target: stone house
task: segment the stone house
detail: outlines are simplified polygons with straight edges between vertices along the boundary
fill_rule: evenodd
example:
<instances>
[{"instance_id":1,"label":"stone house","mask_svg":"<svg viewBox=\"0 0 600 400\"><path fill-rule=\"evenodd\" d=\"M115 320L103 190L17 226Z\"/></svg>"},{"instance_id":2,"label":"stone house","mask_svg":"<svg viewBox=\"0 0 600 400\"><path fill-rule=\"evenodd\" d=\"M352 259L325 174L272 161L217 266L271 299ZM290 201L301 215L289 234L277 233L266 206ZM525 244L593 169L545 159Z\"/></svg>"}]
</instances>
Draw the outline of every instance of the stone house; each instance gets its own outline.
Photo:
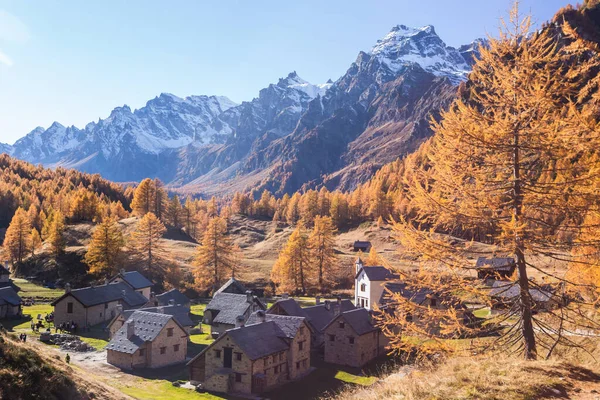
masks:
<instances>
[{"instance_id":1,"label":"stone house","mask_svg":"<svg viewBox=\"0 0 600 400\"><path fill-rule=\"evenodd\" d=\"M400 278L390 270L382 266L364 266L361 259L357 258L355 265L356 270L355 281L355 303L356 307L364 308L368 310L373 310L375 305L382 306L378 303L384 291L384 286L387 281Z\"/></svg>"},{"instance_id":2,"label":"stone house","mask_svg":"<svg viewBox=\"0 0 600 400\"><path fill-rule=\"evenodd\" d=\"M349 311L343 312L333 319L324 329L325 342L324 347L324 361L328 363L336 364L360 368L380 355L385 354L385 348L388 343L387 339L380 330L373 323L369 311L363 308L359 308Z\"/></svg>"},{"instance_id":3,"label":"stone house","mask_svg":"<svg viewBox=\"0 0 600 400\"><path fill-rule=\"evenodd\" d=\"M232 277L215 292L213 296L219 293L245 294L248 289L239 281Z\"/></svg>"},{"instance_id":4,"label":"stone house","mask_svg":"<svg viewBox=\"0 0 600 400\"><path fill-rule=\"evenodd\" d=\"M371 250L372 245L370 241L355 241L353 244L353 251L356 252L360 252L367 253Z\"/></svg>"},{"instance_id":5,"label":"stone house","mask_svg":"<svg viewBox=\"0 0 600 400\"><path fill-rule=\"evenodd\" d=\"M146 312L170 315L174 317L178 324L185 328L184 329L189 335L191 330L196 324L191 320L189 311L186 307L179 305L166 305L168 306L146 307L135 310L125 310L125 311L118 307L116 316L111 320L107 326L109 333L109 337L112 338L131 316L136 311L142 311Z\"/></svg>"},{"instance_id":6,"label":"stone house","mask_svg":"<svg viewBox=\"0 0 600 400\"><path fill-rule=\"evenodd\" d=\"M71 290L70 285L66 284L65 293L50 304L54 306L54 320L55 324L67 323L74 322L79 327L89 327L104 322L109 321L115 317L118 311L118 306L122 306L124 310L139 308L145 304L147 300L142 294L134 290L127 284L123 282L109 284L89 287Z\"/></svg>"},{"instance_id":7,"label":"stone house","mask_svg":"<svg viewBox=\"0 0 600 400\"><path fill-rule=\"evenodd\" d=\"M191 381L203 383L204 389L214 392L245 395L263 393L291 381L299 379L310 371L310 358L311 340L310 327L302 317L294 317L273 315L268 316L261 310L251 316L252 324L244 325L244 318L240 317L237 321L239 326L228 330L209 346L188 363Z\"/></svg>"},{"instance_id":8,"label":"stone house","mask_svg":"<svg viewBox=\"0 0 600 400\"><path fill-rule=\"evenodd\" d=\"M513 257L492 257L494 258L479 257L476 262L475 268L477 272L477 277L484 280L489 279L508 279L513 275L516 269L516 263Z\"/></svg>"},{"instance_id":9,"label":"stone house","mask_svg":"<svg viewBox=\"0 0 600 400\"><path fill-rule=\"evenodd\" d=\"M124 283L131 287L131 288L144 296L148 300L150 299L153 283L140 273L137 271L131 271L127 272L121 268L121 271L114 277L110 279L108 283Z\"/></svg>"},{"instance_id":10,"label":"stone house","mask_svg":"<svg viewBox=\"0 0 600 400\"><path fill-rule=\"evenodd\" d=\"M156 368L184 362L186 359L188 339L188 334L173 315L135 310L130 316L125 323L115 334L106 347L107 353L107 362L123 369L146 368Z\"/></svg>"},{"instance_id":11,"label":"stone house","mask_svg":"<svg viewBox=\"0 0 600 400\"><path fill-rule=\"evenodd\" d=\"M215 294L212 299L206 307L204 313L204 323L211 326L211 333L213 337L217 337L222 334L227 330L235 327L237 317L242 316L245 322L253 312L260 310L265 310L265 305L255 296L249 290L244 294L237 294L225 292L220 292Z\"/></svg>"},{"instance_id":12,"label":"stone house","mask_svg":"<svg viewBox=\"0 0 600 400\"><path fill-rule=\"evenodd\" d=\"M493 281L489 294L492 300L492 309L510 308L519 300L520 294L520 287L517 282L503 281ZM533 303L533 311L550 310L563 304L561 297L553 293L551 287L540 287L531 285L533 286L528 289Z\"/></svg>"},{"instance_id":13,"label":"stone house","mask_svg":"<svg viewBox=\"0 0 600 400\"><path fill-rule=\"evenodd\" d=\"M12 318L16 318L22 316L22 301L20 297L12 287L4 287L0 289L0 319Z\"/></svg>"},{"instance_id":14,"label":"stone house","mask_svg":"<svg viewBox=\"0 0 600 400\"><path fill-rule=\"evenodd\" d=\"M188 309L188 312L191 308L191 303L190 299L178 290L173 288L172 290L156 295L152 292L149 300L144 307L153 307L173 305L180 305Z\"/></svg>"}]
</instances>

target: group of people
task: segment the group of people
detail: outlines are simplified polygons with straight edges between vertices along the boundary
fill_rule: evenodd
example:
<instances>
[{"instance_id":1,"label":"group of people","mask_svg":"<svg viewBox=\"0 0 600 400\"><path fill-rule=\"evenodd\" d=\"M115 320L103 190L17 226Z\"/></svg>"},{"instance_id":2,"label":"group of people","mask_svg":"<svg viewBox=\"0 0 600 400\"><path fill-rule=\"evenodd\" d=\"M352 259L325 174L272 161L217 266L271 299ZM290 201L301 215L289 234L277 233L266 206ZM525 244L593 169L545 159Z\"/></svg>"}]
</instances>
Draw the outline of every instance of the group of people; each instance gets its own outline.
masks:
<instances>
[{"instance_id":1,"label":"group of people","mask_svg":"<svg viewBox=\"0 0 600 400\"><path fill-rule=\"evenodd\" d=\"M40 320L39 320L36 322L32 320L31 324L31 328L32 332L39 332L41 327L42 329L44 326L43 322Z\"/></svg>"},{"instance_id":2,"label":"group of people","mask_svg":"<svg viewBox=\"0 0 600 400\"><path fill-rule=\"evenodd\" d=\"M55 325L55 332L58 333L58 332L62 333L66 331L72 334L77 332L78 325L73 321L69 322L65 322L58 324L60 325Z\"/></svg>"},{"instance_id":3,"label":"group of people","mask_svg":"<svg viewBox=\"0 0 600 400\"><path fill-rule=\"evenodd\" d=\"M27 334L23 333L22 332L19 336L19 340L23 342L26 342L27 338Z\"/></svg>"}]
</instances>

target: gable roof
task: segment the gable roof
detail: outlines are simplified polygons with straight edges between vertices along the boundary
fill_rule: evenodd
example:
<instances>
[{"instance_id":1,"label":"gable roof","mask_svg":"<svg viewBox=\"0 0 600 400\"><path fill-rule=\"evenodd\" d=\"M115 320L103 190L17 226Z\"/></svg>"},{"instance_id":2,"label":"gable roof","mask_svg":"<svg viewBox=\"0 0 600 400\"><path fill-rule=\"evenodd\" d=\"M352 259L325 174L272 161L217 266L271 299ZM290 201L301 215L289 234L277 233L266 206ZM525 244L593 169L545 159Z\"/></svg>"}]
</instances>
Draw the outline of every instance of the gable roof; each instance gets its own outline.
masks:
<instances>
[{"instance_id":1,"label":"gable roof","mask_svg":"<svg viewBox=\"0 0 600 400\"><path fill-rule=\"evenodd\" d=\"M143 305L148 301L145 297L131 288L128 284L121 282L117 283L112 283L105 285L75 289L72 290L52 302L51 305L55 305L64 298L70 295L80 302L85 307L89 307L95 305L119 300L124 301L129 307L138 307Z\"/></svg>"},{"instance_id":2,"label":"gable roof","mask_svg":"<svg viewBox=\"0 0 600 400\"><path fill-rule=\"evenodd\" d=\"M127 272L121 272L112 278L110 282L112 282L119 277L121 278L134 289L138 290L139 289L151 287L154 284L138 271L129 271Z\"/></svg>"},{"instance_id":3,"label":"gable roof","mask_svg":"<svg viewBox=\"0 0 600 400\"><path fill-rule=\"evenodd\" d=\"M21 304L22 300L15 290L11 287L3 287L5 288L0 288L0 305L7 304L14 305L12 306L17 306Z\"/></svg>"},{"instance_id":4,"label":"gable roof","mask_svg":"<svg viewBox=\"0 0 600 400\"><path fill-rule=\"evenodd\" d=\"M359 276L362 271L363 271L370 281L384 281L394 279L398 279L399 275L396 274L387 268L383 266L363 266L357 273L355 279Z\"/></svg>"},{"instance_id":5,"label":"gable roof","mask_svg":"<svg viewBox=\"0 0 600 400\"><path fill-rule=\"evenodd\" d=\"M296 335L300 327L305 323L306 319L305 317L291 316L287 316L271 314L265 314L265 322L271 321L275 323L283 332L287 338L294 338ZM246 326L262 323L257 315L258 311L252 313L247 322L246 321ZM308 325L310 330L310 325L306 324Z\"/></svg>"},{"instance_id":6,"label":"gable roof","mask_svg":"<svg viewBox=\"0 0 600 400\"><path fill-rule=\"evenodd\" d=\"M325 304L322 304L309 307L303 309L307 316L309 321L317 331L323 331L326 326L336 317L336 307L340 307L336 302L331 302L328 311ZM350 300L342 300L339 312L342 313L356 308Z\"/></svg>"},{"instance_id":7,"label":"gable roof","mask_svg":"<svg viewBox=\"0 0 600 400\"><path fill-rule=\"evenodd\" d=\"M510 257L495 257L493 258L479 257L476 262L476 269L485 269L502 270L509 271L516 266L514 258Z\"/></svg>"},{"instance_id":8,"label":"gable roof","mask_svg":"<svg viewBox=\"0 0 600 400\"><path fill-rule=\"evenodd\" d=\"M240 282L234 278L232 277L223 285L215 292L213 296L220 293L225 292L230 293L245 294L247 290L245 286Z\"/></svg>"},{"instance_id":9,"label":"gable roof","mask_svg":"<svg viewBox=\"0 0 600 400\"><path fill-rule=\"evenodd\" d=\"M153 313L144 311L136 310L131 315L126 322L116 333L106 347L106 349L133 355L145 342L150 342L154 341L169 321L172 320L183 330L187 337L187 334L183 328L172 315ZM128 339L127 335L127 322L134 321L134 335Z\"/></svg>"},{"instance_id":10,"label":"gable roof","mask_svg":"<svg viewBox=\"0 0 600 400\"><path fill-rule=\"evenodd\" d=\"M358 308L356 309L347 311L342 313L332 320L324 329L325 330L330 326L337 320L342 319L351 326L355 333L360 336L377 330L379 329L372 323L371 317L369 313L366 309L362 308Z\"/></svg>"},{"instance_id":11,"label":"gable roof","mask_svg":"<svg viewBox=\"0 0 600 400\"><path fill-rule=\"evenodd\" d=\"M493 297L508 299L517 299L520 295L520 287L517 283L513 282L503 281L494 281L492 288L490 291L490 296ZM543 302L550 301L554 295L549 291L544 290L540 288L530 287L529 290L532 299L536 302Z\"/></svg>"},{"instance_id":12,"label":"gable roof","mask_svg":"<svg viewBox=\"0 0 600 400\"><path fill-rule=\"evenodd\" d=\"M367 248L371 246L371 242L369 241L355 241L353 245L353 247L358 247Z\"/></svg>"},{"instance_id":13,"label":"gable roof","mask_svg":"<svg viewBox=\"0 0 600 400\"><path fill-rule=\"evenodd\" d=\"M391 298L385 289L386 289L393 293L398 294L406 300L419 305L423 304L427 299L433 297L438 299L448 307L451 307L457 309L465 309L466 307L461 300L456 297L446 294L440 294L428 287L419 287L411 286L404 282L385 282L384 289L378 302L382 307L391 302Z\"/></svg>"},{"instance_id":14,"label":"gable roof","mask_svg":"<svg viewBox=\"0 0 600 400\"><path fill-rule=\"evenodd\" d=\"M122 314L126 320L131 317L132 314L137 311L141 311L153 313L160 313L169 315L173 316L180 325L184 327L192 327L196 325L191 319L189 315L189 310L183 306L179 305L172 305L174 306L147 307L135 310L126 310L122 312ZM116 315L111 322L107 325L110 326L118 319L119 315ZM160 312L159 307L163 310Z\"/></svg>"},{"instance_id":15,"label":"gable roof","mask_svg":"<svg viewBox=\"0 0 600 400\"><path fill-rule=\"evenodd\" d=\"M168 306L170 300L173 300L175 305L181 305L185 304L190 303L190 299L178 290L177 289L173 289L166 292L155 296L157 301L159 305Z\"/></svg>"},{"instance_id":16,"label":"gable roof","mask_svg":"<svg viewBox=\"0 0 600 400\"><path fill-rule=\"evenodd\" d=\"M227 330L226 333L252 361L269 355L275 353L289 349L289 344L284 340L287 336L274 321L268 321L266 322Z\"/></svg>"},{"instance_id":17,"label":"gable roof","mask_svg":"<svg viewBox=\"0 0 600 400\"><path fill-rule=\"evenodd\" d=\"M236 317L246 314L249 309L253 304L257 304L263 310L266 308L256 296L252 296L253 302L252 304L247 301L248 295L244 294L222 293L215 294L207 306L205 310L218 311L212 322L235 325Z\"/></svg>"},{"instance_id":18,"label":"gable roof","mask_svg":"<svg viewBox=\"0 0 600 400\"><path fill-rule=\"evenodd\" d=\"M277 306L283 309L284 312L289 316L308 317L308 316L302 307L297 303L295 299L291 298L286 299L282 299L278 300L271 306L267 312L268 314L272 310Z\"/></svg>"}]
</instances>

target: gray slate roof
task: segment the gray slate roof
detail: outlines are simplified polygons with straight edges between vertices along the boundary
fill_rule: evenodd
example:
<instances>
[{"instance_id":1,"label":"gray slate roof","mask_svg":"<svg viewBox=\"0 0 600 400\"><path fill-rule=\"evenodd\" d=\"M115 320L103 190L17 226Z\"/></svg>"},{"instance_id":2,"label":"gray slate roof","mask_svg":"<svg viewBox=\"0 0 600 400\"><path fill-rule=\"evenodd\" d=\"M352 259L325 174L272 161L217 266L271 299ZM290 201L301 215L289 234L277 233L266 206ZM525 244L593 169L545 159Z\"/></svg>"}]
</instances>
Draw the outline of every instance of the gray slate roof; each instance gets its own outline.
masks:
<instances>
[{"instance_id":1,"label":"gray slate roof","mask_svg":"<svg viewBox=\"0 0 600 400\"><path fill-rule=\"evenodd\" d=\"M308 317L308 316L302 307L297 303L295 299L291 298L286 299L281 299L276 301L269 309L270 310L277 306L281 307L287 315L291 316Z\"/></svg>"},{"instance_id":2,"label":"gray slate roof","mask_svg":"<svg viewBox=\"0 0 600 400\"><path fill-rule=\"evenodd\" d=\"M146 342L155 340L167 323L174 318L172 315L147 312L138 310L133 312L124 325L116 333L106 347L106 349L129 354L133 354ZM135 321L134 330L134 335L127 339L127 322L132 320Z\"/></svg>"},{"instance_id":3,"label":"gray slate roof","mask_svg":"<svg viewBox=\"0 0 600 400\"><path fill-rule=\"evenodd\" d=\"M363 308L359 308L344 312L336 318L329 323L325 329L339 319L343 318L345 322L349 324L355 332L359 336L378 330L378 328L373 325L369 312Z\"/></svg>"},{"instance_id":4,"label":"gray slate roof","mask_svg":"<svg viewBox=\"0 0 600 400\"><path fill-rule=\"evenodd\" d=\"M119 273L113 280L120 276L127 283L136 290L153 286L153 283L144 276L138 271L128 271L130 272Z\"/></svg>"},{"instance_id":5,"label":"gray slate roof","mask_svg":"<svg viewBox=\"0 0 600 400\"><path fill-rule=\"evenodd\" d=\"M335 310L338 306L337 302L330 302L330 310L327 310L325 304L322 304L304 308L303 310L306 314L310 323L311 323L316 330L322 332L327 325L334 319L335 315ZM343 300L341 303L340 313L342 313L356 308L353 303L349 300Z\"/></svg>"},{"instance_id":6,"label":"gray slate roof","mask_svg":"<svg viewBox=\"0 0 600 400\"><path fill-rule=\"evenodd\" d=\"M299 329L307 319L303 317L292 316L288 316L269 314L265 314L266 322L271 321L275 323L282 330L286 337L291 338L295 337ZM253 313L252 313L247 322L246 321L246 326L261 323L259 318L257 315L258 311Z\"/></svg>"},{"instance_id":7,"label":"gray slate roof","mask_svg":"<svg viewBox=\"0 0 600 400\"><path fill-rule=\"evenodd\" d=\"M289 345L284 339L286 335L273 320L266 322L227 330L225 334L230 337L251 360L255 360L263 357L289 349Z\"/></svg>"},{"instance_id":8,"label":"gray slate roof","mask_svg":"<svg viewBox=\"0 0 600 400\"><path fill-rule=\"evenodd\" d=\"M20 297L12 287L3 287L5 288L0 288L0 305L2 305L9 304L13 306L17 306L21 304L23 302L22 301Z\"/></svg>"},{"instance_id":9,"label":"gray slate roof","mask_svg":"<svg viewBox=\"0 0 600 400\"><path fill-rule=\"evenodd\" d=\"M73 289L70 293L66 293L62 296L51 303L53 306L70 294L82 304L86 307L88 307L113 301L121 300L127 305L131 307L138 307L143 305L148 301L145 297L131 288L128 284L122 282L78 289Z\"/></svg>"},{"instance_id":10,"label":"gray slate roof","mask_svg":"<svg viewBox=\"0 0 600 400\"><path fill-rule=\"evenodd\" d=\"M398 279L399 275L395 274L387 268L382 266L363 266L356 275L357 278L361 271L364 271L366 275L370 281L384 281L394 279Z\"/></svg>"},{"instance_id":11,"label":"gray slate roof","mask_svg":"<svg viewBox=\"0 0 600 400\"><path fill-rule=\"evenodd\" d=\"M186 307L179 305L175 305L171 306L161 306L163 314L172 315L180 325L184 327L192 327L196 325L191 319L189 315L189 311ZM153 313L159 313L159 307L148 307L135 310L127 310L122 312L126 320L136 311L141 311Z\"/></svg>"},{"instance_id":12,"label":"gray slate roof","mask_svg":"<svg viewBox=\"0 0 600 400\"><path fill-rule=\"evenodd\" d=\"M169 300L173 300L175 305L184 305L190 303L190 299L188 298L177 289L173 289L171 290L156 296L156 300L158 301L158 305L162 305L166 306L169 305Z\"/></svg>"},{"instance_id":13,"label":"gray slate roof","mask_svg":"<svg viewBox=\"0 0 600 400\"><path fill-rule=\"evenodd\" d=\"M367 248L371 247L371 242L369 241L355 241L353 245L353 247L356 247Z\"/></svg>"},{"instance_id":14,"label":"gray slate roof","mask_svg":"<svg viewBox=\"0 0 600 400\"><path fill-rule=\"evenodd\" d=\"M416 304L421 304L434 294L433 290L429 288L418 288L412 287L403 282L388 282L383 286L393 293L400 294L404 298ZM383 305L389 302L389 294L384 290L381 296L379 303Z\"/></svg>"},{"instance_id":15,"label":"gray slate roof","mask_svg":"<svg viewBox=\"0 0 600 400\"><path fill-rule=\"evenodd\" d=\"M501 257L503 258L497 257L493 258L479 257L476 262L476 269L484 269L503 270L508 271L515 266L515 260L511 257Z\"/></svg>"},{"instance_id":16,"label":"gray slate roof","mask_svg":"<svg viewBox=\"0 0 600 400\"><path fill-rule=\"evenodd\" d=\"M492 288L490 291L490 296L500 298L511 300L519 298L520 292L520 287L517 283L505 281L495 281L492 286ZM551 292L543 290L538 288L534 288L530 287L529 292L532 299L536 302L546 302L551 300L553 296Z\"/></svg>"},{"instance_id":17,"label":"gray slate roof","mask_svg":"<svg viewBox=\"0 0 600 400\"><path fill-rule=\"evenodd\" d=\"M213 296L219 293L226 292L226 293L230 293L245 294L247 290L245 286L240 282L234 278L232 277L223 285L215 292Z\"/></svg>"},{"instance_id":18,"label":"gray slate roof","mask_svg":"<svg viewBox=\"0 0 600 400\"><path fill-rule=\"evenodd\" d=\"M247 301L247 294L217 293L212 299L206 307L206 310L217 311L217 315L214 317L213 322L234 325L238 316L245 315L253 304L257 304L263 311L265 307L254 295L252 304Z\"/></svg>"}]
</instances>

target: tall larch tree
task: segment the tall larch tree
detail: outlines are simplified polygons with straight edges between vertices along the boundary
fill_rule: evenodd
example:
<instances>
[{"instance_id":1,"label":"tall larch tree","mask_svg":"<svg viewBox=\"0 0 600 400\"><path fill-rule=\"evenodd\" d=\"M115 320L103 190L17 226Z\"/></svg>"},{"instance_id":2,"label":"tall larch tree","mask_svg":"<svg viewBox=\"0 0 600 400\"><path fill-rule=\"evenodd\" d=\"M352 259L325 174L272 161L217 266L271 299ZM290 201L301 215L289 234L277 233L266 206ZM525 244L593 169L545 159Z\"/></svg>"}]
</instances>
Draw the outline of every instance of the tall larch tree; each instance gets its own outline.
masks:
<instances>
[{"instance_id":1,"label":"tall larch tree","mask_svg":"<svg viewBox=\"0 0 600 400\"><path fill-rule=\"evenodd\" d=\"M39 249L42 245L42 241L41 236L38 230L34 227L33 227L30 234L29 241L30 246L31 254L33 257L35 255L35 251Z\"/></svg>"},{"instance_id":2,"label":"tall larch tree","mask_svg":"<svg viewBox=\"0 0 600 400\"><path fill-rule=\"evenodd\" d=\"M316 277L316 281L319 291L323 294L334 283L334 279L338 265L338 259L335 253L335 236L336 229L330 217L326 217L316 216L314 222L314 227L308 239L308 243L310 247L310 261L312 265L310 270Z\"/></svg>"},{"instance_id":3,"label":"tall larch tree","mask_svg":"<svg viewBox=\"0 0 600 400\"><path fill-rule=\"evenodd\" d=\"M521 18L515 6L498 39L489 38L489 48L480 48L481 56L471 72L464 96L456 100L433 126L435 132L427 158L427 167L415 170L412 179L406 182L410 201L417 208L412 222L401 221L393 226L400 243L421 259L421 285L425 284L449 295L457 289L475 292L472 284L459 278L457 271L471 265L468 259L470 248L468 244L478 231L486 231L486 239L498 252L515 256L518 273L513 284L518 290L518 299L499 319L517 321L502 338L503 348L521 352L526 359L536 359L540 347L551 353L557 342L570 340L561 332L565 315L574 305L565 305L559 313L548 312L540 319L533 312L534 304L530 290L539 286L529 278L532 268L554 280L558 277L548 275L539 260L550 259L565 261L573 244L561 239L580 232L586 212L598 212L599 197L598 191L600 132L597 122L598 86L598 59L589 47L565 21L559 34L552 26L530 35L530 17ZM384 318L383 327L392 337L392 346L398 349L405 345L389 328L403 324L402 317L389 315ZM441 236L437 232L450 232L468 239L465 245L456 244L451 237ZM599 244L597 235L584 244ZM401 302L400 296L394 296L394 301Z\"/></svg>"},{"instance_id":4,"label":"tall larch tree","mask_svg":"<svg viewBox=\"0 0 600 400\"><path fill-rule=\"evenodd\" d=\"M155 208L156 189L154 183L150 178L146 178L137 186L134 192L133 199L131 205L132 210L135 215L142 217L150 212L154 212Z\"/></svg>"},{"instance_id":5,"label":"tall larch tree","mask_svg":"<svg viewBox=\"0 0 600 400\"><path fill-rule=\"evenodd\" d=\"M89 266L89 272L94 275L108 278L115 275L119 270L119 264L122 260L123 253L122 249L125 243L123 235L114 219L107 219L98 225L94 231L84 259L85 263Z\"/></svg>"},{"instance_id":6,"label":"tall larch tree","mask_svg":"<svg viewBox=\"0 0 600 400\"><path fill-rule=\"evenodd\" d=\"M279 292L297 293L306 294L309 285L310 267L310 252L306 230L300 223L290 236L284 248L279 254L278 258L273 267L271 274L271 279L276 286Z\"/></svg>"},{"instance_id":7,"label":"tall larch tree","mask_svg":"<svg viewBox=\"0 0 600 400\"><path fill-rule=\"evenodd\" d=\"M160 242L160 240L166 230L164 224L151 211L141 218L135 231L132 233L130 242L128 244L137 254L141 261L145 264L144 267L150 270L155 269L158 265L158 259L164 255L164 249Z\"/></svg>"},{"instance_id":8,"label":"tall larch tree","mask_svg":"<svg viewBox=\"0 0 600 400\"><path fill-rule=\"evenodd\" d=\"M227 224L224 218L218 217L212 217L209 222L203 237L201 244L197 249L196 255L193 262L193 274L195 278L195 284L200 290L212 289L213 291L217 290L224 280L233 274L239 261L239 254L227 233Z\"/></svg>"},{"instance_id":9,"label":"tall larch tree","mask_svg":"<svg viewBox=\"0 0 600 400\"><path fill-rule=\"evenodd\" d=\"M47 240L50 245L52 255L56 258L63 254L65 250L66 245L66 241L64 237L65 223L65 219L63 214L59 211L53 211L51 222L48 229L48 235Z\"/></svg>"},{"instance_id":10,"label":"tall larch tree","mask_svg":"<svg viewBox=\"0 0 600 400\"><path fill-rule=\"evenodd\" d=\"M10 256L12 261L20 263L28 254L30 247L31 224L26 211L19 207L16 211L7 229L3 245L6 253Z\"/></svg>"}]
</instances>

